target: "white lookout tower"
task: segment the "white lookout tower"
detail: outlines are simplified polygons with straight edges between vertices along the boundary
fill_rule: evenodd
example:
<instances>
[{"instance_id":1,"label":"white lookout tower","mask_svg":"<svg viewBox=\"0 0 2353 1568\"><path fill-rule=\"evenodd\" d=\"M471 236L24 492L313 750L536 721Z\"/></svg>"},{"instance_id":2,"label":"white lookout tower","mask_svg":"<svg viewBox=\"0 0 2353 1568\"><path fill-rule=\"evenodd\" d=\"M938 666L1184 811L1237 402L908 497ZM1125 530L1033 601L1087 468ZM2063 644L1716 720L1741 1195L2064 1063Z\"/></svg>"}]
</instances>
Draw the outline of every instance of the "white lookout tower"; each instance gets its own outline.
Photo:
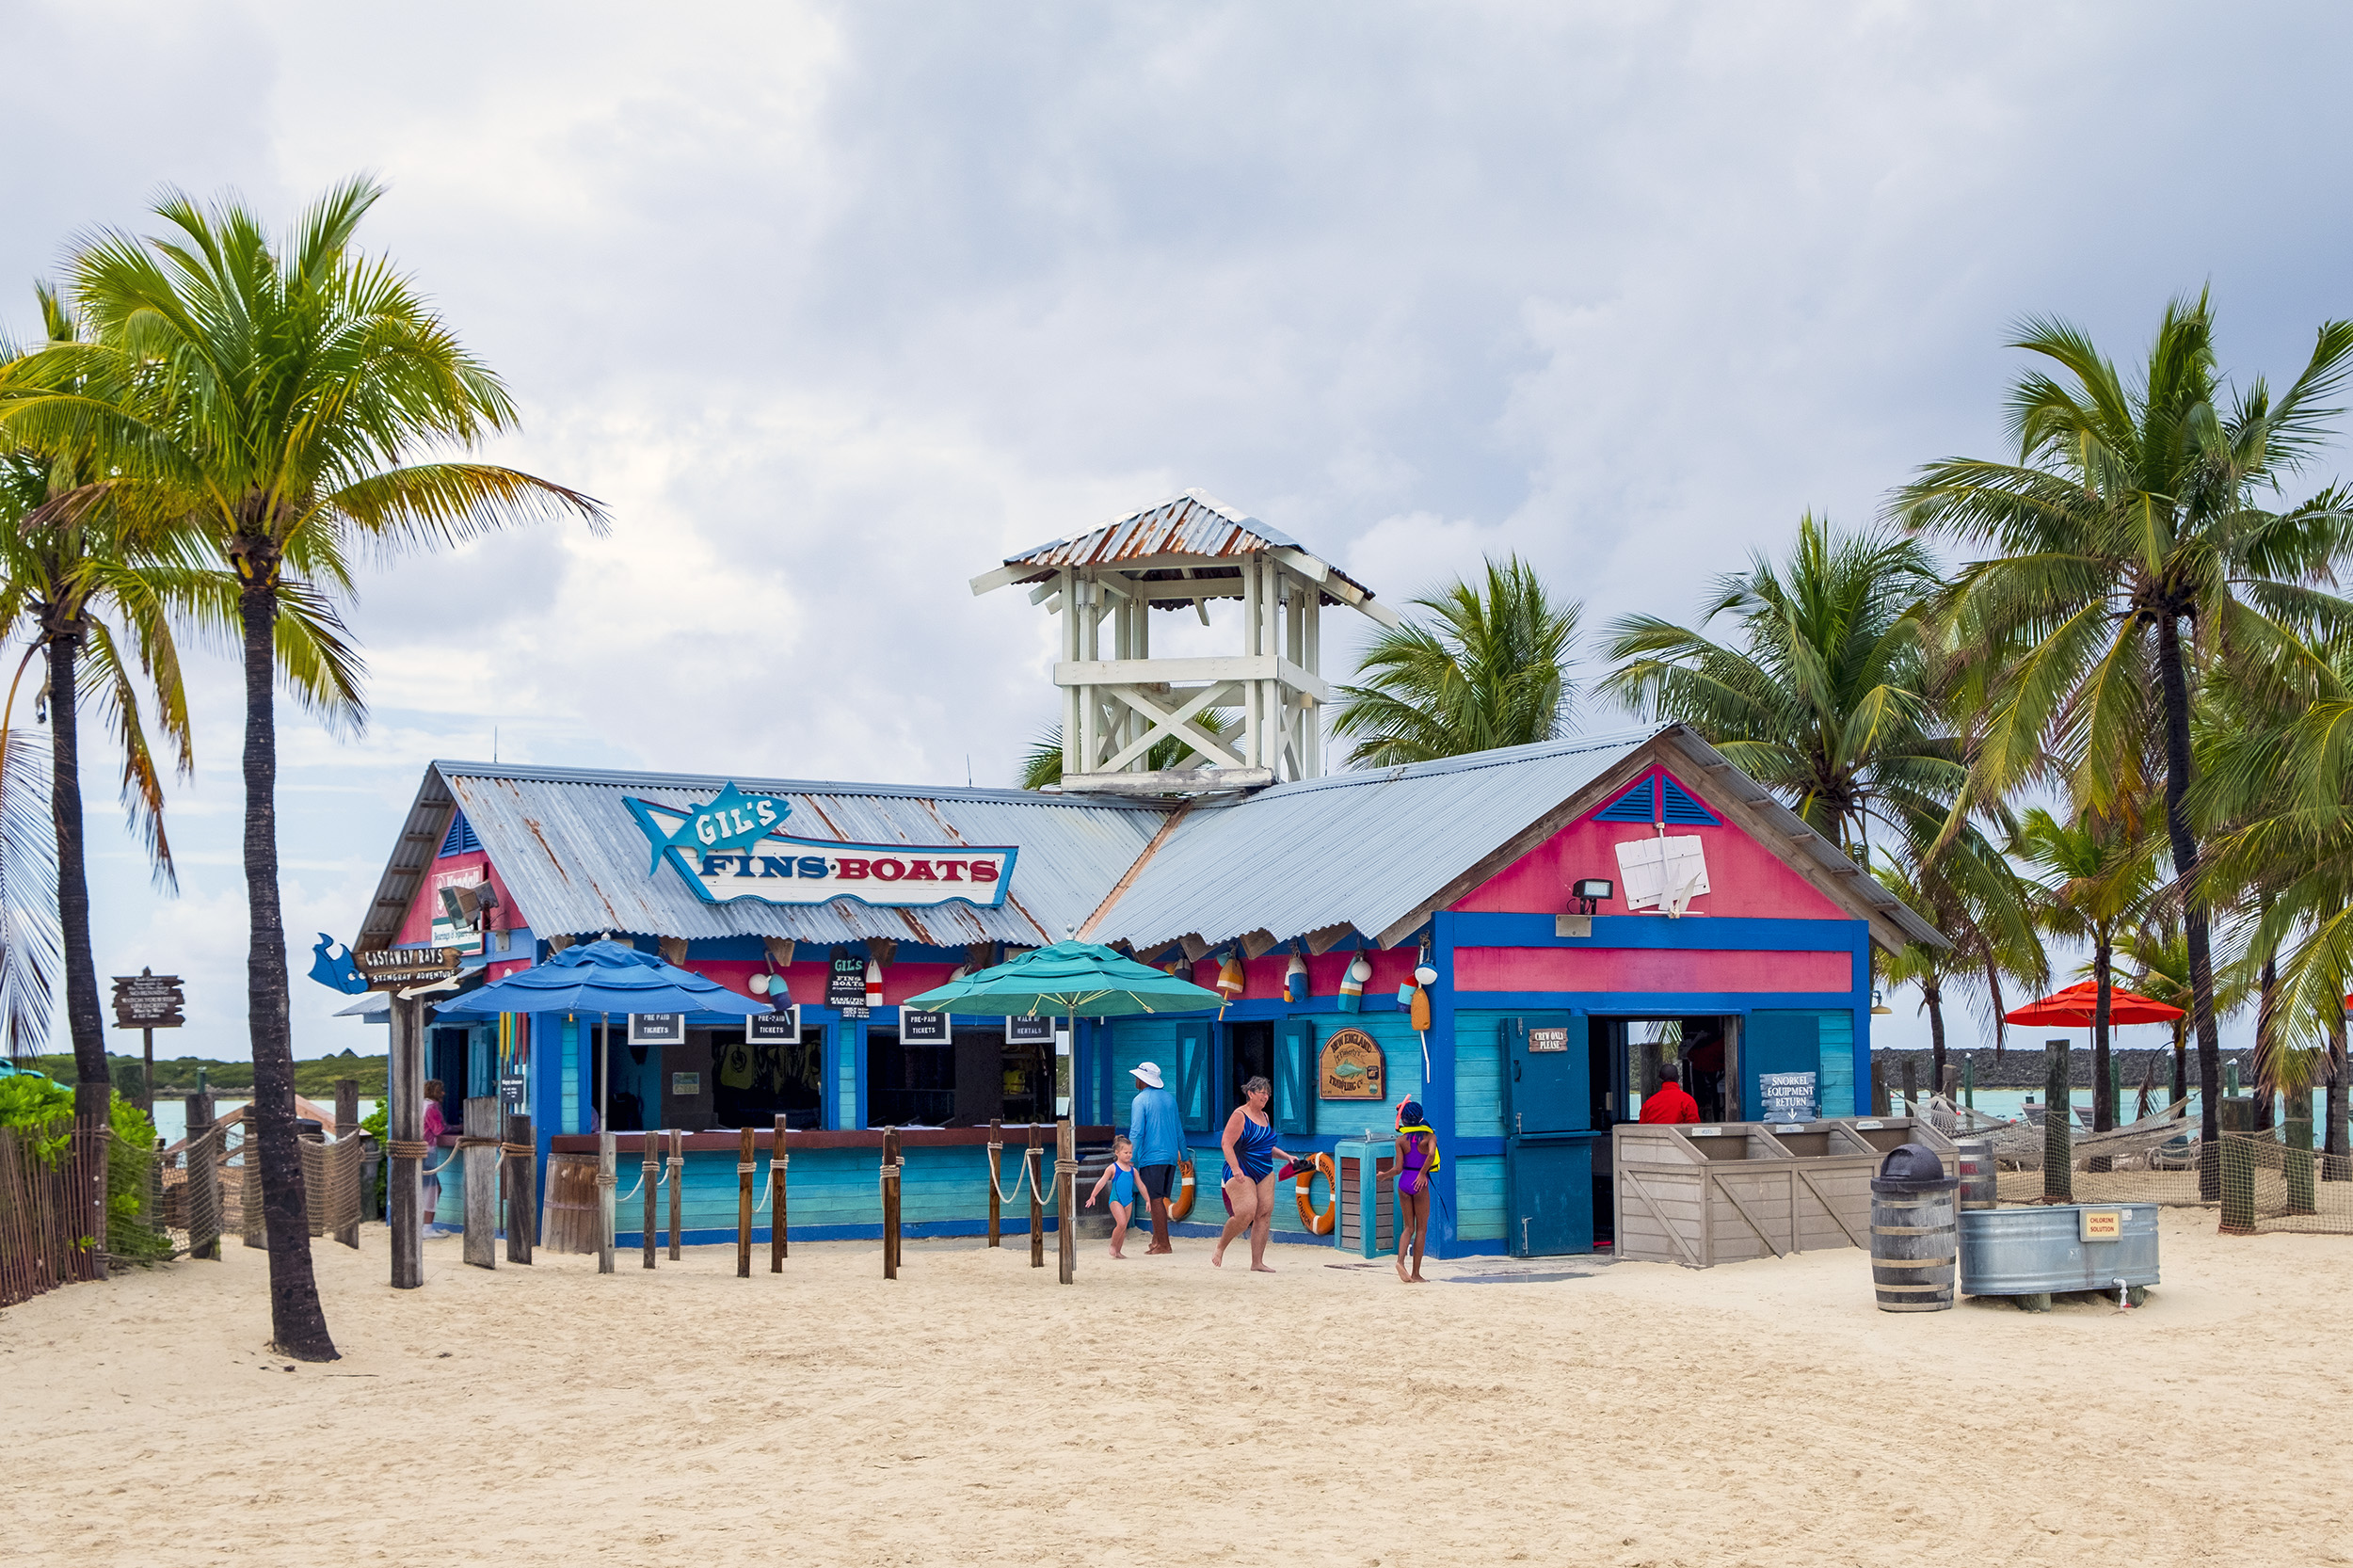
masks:
<instances>
[{"instance_id":1,"label":"white lookout tower","mask_svg":"<svg viewBox=\"0 0 2353 1568\"><path fill-rule=\"evenodd\" d=\"M1062 691L1063 788L1152 794L1230 790L1320 776L1325 769L1320 709L1332 696L1321 673L1320 612L1326 605L1347 605L1393 629L1400 618L1367 589L1282 534L1194 488L1175 497L1085 533L1023 552L970 583L976 596L1014 584L1033 584L1031 599L1061 616L1060 649L1053 679ZM1241 645L1232 657L1153 658L1149 612L1193 610L1207 626L1211 599L1239 599L1242 604ZM1169 769L1151 768L1151 752L1170 737L1187 748Z\"/></svg>"}]
</instances>

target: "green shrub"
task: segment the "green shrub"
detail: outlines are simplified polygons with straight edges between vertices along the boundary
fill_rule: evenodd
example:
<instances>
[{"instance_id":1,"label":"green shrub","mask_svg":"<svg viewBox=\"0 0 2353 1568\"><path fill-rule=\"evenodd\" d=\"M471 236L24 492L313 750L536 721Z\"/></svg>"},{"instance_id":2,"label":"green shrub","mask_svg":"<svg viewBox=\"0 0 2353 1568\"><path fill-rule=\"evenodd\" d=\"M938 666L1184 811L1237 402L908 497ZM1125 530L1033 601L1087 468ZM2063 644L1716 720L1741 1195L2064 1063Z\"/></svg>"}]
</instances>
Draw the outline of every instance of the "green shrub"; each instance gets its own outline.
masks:
<instances>
[{"instance_id":1,"label":"green shrub","mask_svg":"<svg viewBox=\"0 0 2353 1568\"><path fill-rule=\"evenodd\" d=\"M115 1140L109 1153L107 1184L108 1254L118 1261L150 1261L170 1256L169 1237L155 1226L152 1212L153 1123L138 1105L117 1093L111 1096L110 1118ZM20 1073L0 1079L0 1125L28 1135L38 1158L53 1167L71 1148L74 1091L47 1078Z\"/></svg>"}]
</instances>

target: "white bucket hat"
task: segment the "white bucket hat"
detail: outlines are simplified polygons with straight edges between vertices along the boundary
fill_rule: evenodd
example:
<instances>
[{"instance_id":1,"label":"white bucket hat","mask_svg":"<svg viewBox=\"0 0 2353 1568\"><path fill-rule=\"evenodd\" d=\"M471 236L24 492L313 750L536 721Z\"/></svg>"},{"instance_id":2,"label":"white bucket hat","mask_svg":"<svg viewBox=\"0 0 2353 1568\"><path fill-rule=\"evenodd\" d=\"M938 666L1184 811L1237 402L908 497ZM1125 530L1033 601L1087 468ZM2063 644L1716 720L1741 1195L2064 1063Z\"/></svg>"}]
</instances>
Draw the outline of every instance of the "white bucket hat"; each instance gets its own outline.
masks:
<instances>
[{"instance_id":1,"label":"white bucket hat","mask_svg":"<svg viewBox=\"0 0 2353 1568\"><path fill-rule=\"evenodd\" d=\"M1160 1090L1164 1087L1160 1071L1156 1064L1146 1061L1131 1069L1131 1075L1148 1087Z\"/></svg>"}]
</instances>

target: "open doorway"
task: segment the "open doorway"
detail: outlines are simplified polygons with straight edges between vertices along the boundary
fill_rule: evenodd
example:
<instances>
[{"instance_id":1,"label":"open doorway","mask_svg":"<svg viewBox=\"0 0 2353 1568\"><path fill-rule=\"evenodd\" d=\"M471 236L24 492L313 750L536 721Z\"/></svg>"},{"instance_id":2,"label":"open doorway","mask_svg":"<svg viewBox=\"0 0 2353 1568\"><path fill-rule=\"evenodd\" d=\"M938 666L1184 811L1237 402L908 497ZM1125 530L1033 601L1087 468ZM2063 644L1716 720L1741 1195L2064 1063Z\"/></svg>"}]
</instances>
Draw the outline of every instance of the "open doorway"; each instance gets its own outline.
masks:
<instances>
[{"instance_id":1,"label":"open doorway","mask_svg":"<svg viewBox=\"0 0 2353 1568\"><path fill-rule=\"evenodd\" d=\"M1272 1021L1235 1022L1227 1026L1227 1072L1225 1076L1226 1097L1222 1104L1212 1107L1213 1125L1222 1127L1230 1111L1243 1102L1241 1086L1255 1077L1273 1080L1274 1027Z\"/></svg>"},{"instance_id":2,"label":"open doorway","mask_svg":"<svg viewBox=\"0 0 2353 1568\"><path fill-rule=\"evenodd\" d=\"M1589 1036L1593 1127L1606 1135L1596 1143L1593 1165L1594 1238L1614 1242L1614 1176L1609 1127L1641 1119L1643 1104L1663 1082L1675 1081L1697 1102L1702 1122L1738 1120L1737 1016L1693 1015L1592 1018Z\"/></svg>"}]
</instances>

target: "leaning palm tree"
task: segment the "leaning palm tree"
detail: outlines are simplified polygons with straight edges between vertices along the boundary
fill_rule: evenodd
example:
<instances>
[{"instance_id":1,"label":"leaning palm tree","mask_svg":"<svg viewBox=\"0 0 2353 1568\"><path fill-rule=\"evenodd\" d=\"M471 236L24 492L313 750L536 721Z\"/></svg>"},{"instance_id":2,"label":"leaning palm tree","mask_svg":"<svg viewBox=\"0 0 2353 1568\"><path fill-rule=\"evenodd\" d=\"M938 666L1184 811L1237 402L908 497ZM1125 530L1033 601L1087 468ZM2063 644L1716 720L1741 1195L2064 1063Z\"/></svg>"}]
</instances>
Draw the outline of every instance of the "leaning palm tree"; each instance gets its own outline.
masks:
<instances>
[{"instance_id":1,"label":"leaning palm tree","mask_svg":"<svg viewBox=\"0 0 2353 1568\"><path fill-rule=\"evenodd\" d=\"M1693 628L1648 616L1625 616L1611 627L1610 655L1617 663L1601 688L1641 713L1686 722L1857 861L1867 861L1873 822L1921 847L1934 844L1967 776L1959 746L1937 718L1929 655L1914 609L1938 584L1936 565L1920 545L1881 531L1842 534L1807 513L1785 565L1755 554L1747 569L1718 578ZM1735 622L1737 641L1715 641L1705 628L1721 616Z\"/></svg>"},{"instance_id":2,"label":"leaning palm tree","mask_svg":"<svg viewBox=\"0 0 2353 1568\"><path fill-rule=\"evenodd\" d=\"M602 526L601 509L588 497L522 472L462 457L414 461L423 452L462 452L514 424L514 405L502 382L465 351L405 275L358 249L355 232L381 187L357 179L332 188L276 244L252 212L232 199L208 209L175 192L154 209L169 232L151 239L115 232L98 235L73 262L72 295L96 343L55 345L31 358L27 392L14 410L0 403L0 434L45 449L82 436L99 440L109 465L100 488L128 516L179 527L234 574L246 697L246 872L249 910L248 1008L276 1344L296 1358L334 1357L312 1271L295 1124L287 977L275 825L276 737L272 696L281 671L280 628L289 598L312 602L352 588L355 558L458 542L514 523L569 513ZM342 710L355 725L363 716L355 693Z\"/></svg>"},{"instance_id":3,"label":"leaning palm tree","mask_svg":"<svg viewBox=\"0 0 2353 1568\"><path fill-rule=\"evenodd\" d=\"M2039 914L2046 931L2090 942L2095 1001L2092 1018L2094 1131L2108 1130L2117 1125L2117 1109L2109 1080L2115 961L2120 943L2138 929L2151 911L2159 882L2156 865L2157 840L2131 817L2088 810L2067 823L2039 806L2023 814L2016 846L2019 856L2037 871L2043 902Z\"/></svg>"},{"instance_id":4,"label":"leaning palm tree","mask_svg":"<svg viewBox=\"0 0 2353 1568\"><path fill-rule=\"evenodd\" d=\"M1992 552L1959 571L1944 607L1977 671L1983 709L1972 727L1973 793L1996 799L2031 779L2062 771L2074 802L2111 813L2146 791L2153 759L2162 758L2166 830L2183 904L2203 1104L2201 1134L2211 1146L2218 1132L2219 1063L2207 904L2198 886L2199 839L2190 809L2192 692L2202 664L2296 659L2298 636L2353 625L2353 605L2321 589L2353 541L2353 515L2333 488L2281 510L2265 504L2328 440L2338 409L2329 406L2353 359L2353 321L2324 324L2304 370L2277 398L2260 377L2233 395L2217 368L2211 309L2205 296L2169 305L2144 364L2127 376L2076 327L2052 320L2028 321L2013 344L2050 363L2015 383L2009 408L2015 460L1951 459L1929 465L1893 503L1907 525Z\"/></svg>"},{"instance_id":5,"label":"leaning palm tree","mask_svg":"<svg viewBox=\"0 0 2353 1568\"><path fill-rule=\"evenodd\" d=\"M1360 766L1390 766L1556 739L1568 721L1577 693L1569 674L1582 605L1555 598L1530 565L1514 554L1502 563L1487 560L1482 584L1462 580L1411 601L1431 617L1380 632L1359 662L1359 683L1337 688L1342 703L1331 725L1335 733L1358 737L1352 756Z\"/></svg>"}]
</instances>

